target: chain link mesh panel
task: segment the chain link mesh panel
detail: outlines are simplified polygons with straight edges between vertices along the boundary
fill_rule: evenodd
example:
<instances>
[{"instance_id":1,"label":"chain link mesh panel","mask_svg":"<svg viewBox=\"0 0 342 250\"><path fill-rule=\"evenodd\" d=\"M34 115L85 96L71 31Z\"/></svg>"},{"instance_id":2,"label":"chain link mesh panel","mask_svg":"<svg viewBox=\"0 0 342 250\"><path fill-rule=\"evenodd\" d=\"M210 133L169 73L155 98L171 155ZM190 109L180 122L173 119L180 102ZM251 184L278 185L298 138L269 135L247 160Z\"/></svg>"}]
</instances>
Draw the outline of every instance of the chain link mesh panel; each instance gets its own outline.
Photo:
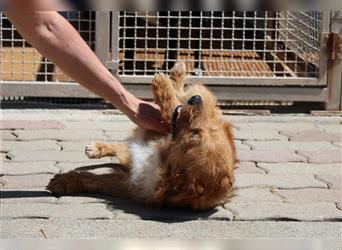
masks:
<instances>
[{"instance_id":1,"label":"chain link mesh panel","mask_svg":"<svg viewBox=\"0 0 342 250\"><path fill-rule=\"evenodd\" d=\"M171 11L149 12L141 12L121 11L119 15L119 58L120 62L118 74L122 76L132 76L137 75L141 76L152 75L162 70L168 72L176 61L180 60L185 62L189 73L198 76L233 77L302 77L319 78L320 38L322 15L318 12L229 12L201 11L175 12Z\"/></svg>"},{"instance_id":2,"label":"chain link mesh panel","mask_svg":"<svg viewBox=\"0 0 342 250\"><path fill-rule=\"evenodd\" d=\"M68 77L57 67L48 60L40 55L38 51L31 47L19 34L14 27L4 15L4 14L0 12L0 46L1 50L0 55L0 81L43 81L68 82L73 81ZM60 12L77 30L90 47L94 50L95 44L95 12Z\"/></svg>"}]
</instances>

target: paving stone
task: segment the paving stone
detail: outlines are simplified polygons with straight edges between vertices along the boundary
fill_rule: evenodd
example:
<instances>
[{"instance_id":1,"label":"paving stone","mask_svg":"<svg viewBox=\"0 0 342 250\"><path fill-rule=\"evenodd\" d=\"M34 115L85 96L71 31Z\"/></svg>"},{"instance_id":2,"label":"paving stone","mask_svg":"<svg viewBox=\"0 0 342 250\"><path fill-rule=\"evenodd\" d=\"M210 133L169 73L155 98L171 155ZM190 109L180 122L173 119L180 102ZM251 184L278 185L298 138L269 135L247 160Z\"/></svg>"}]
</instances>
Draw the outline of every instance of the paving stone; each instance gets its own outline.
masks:
<instances>
[{"instance_id":1,"label":"paving stone","mask_svg":"<svg viewBox=\"0 0 342 250\"><path fill-rule=\"evenodd\" d=\"M312 129L313 130L315 129L319 131L319 128L314 124L311 122L281 122L283 123L275 122L251 122L247 123L239 122L238 123L234 123L234 126L238 127L241 130L274 130L278 131L285 130L290 130L299 131Z\"/></svg>"},{"instance_id":2,"label":"paving stone","mask_svg":"<svg viewBox=\"0 0 342 250\"><path fill-rule=\"evenodd\" d=\"M250 162L268 162L272 163L287 162L304 162L306 161L305 157L301 156L297 154L293 151L284 149L285 150L275 149L273 150L237 150L237 157L241 162L245 161Z\"/></svg>"},{"instance_id":3,"label":"paving stone","mask_svg":"<svg viewBox=\"0 0 342 250\"><path fill-rule=\"evenodd\" d=\"M336 203L341 201L341 199L342 195L341 190L335 189L330 189L310 188L306 188L308 189L304 189L282 190L278 190L275 192L286 198L286 202L293 203L304 203L325 202L331 202Z\"/></svg>"},{"instance_id":4,"label":"paving stone","mask_svg":"<svg viewBox=\"0 0 342 250\"><path fill-rule=\"evenodd\" d=\"M2 219L2 239L11 239L14 244L6 249L18 249L18 245L22 241L13 241L13 239L45 239L41 231L42 229L49 239L95 239L99 238L114 239L205 239L240 239L245 236L254 239L266 238L289 239L340 239L341 222L311 222L255 221L231 221L209 220L195 220L175 221L167 223L163 221L135 220L79 220L71 218L63 219L57 218L52 220L36 219ZM200 241L192 240L190 249L212 249L213 244L204 244L204 241ZM89 245L89 241L77 241L77 249L89 250L94 248L93 244ZM280 249L299 249L298 241L292 241L286 240L286 246ZM134 241L130 240L130 245L132 249L146 249L149 247L142 247L142 241ZM323 243L328 241L320 240L321 249L334 249L337 247L328 247ZM37 241L37 246L30 249L41 249L45 242ZM337 240L333 246L339 246L341 241ZM49 245L46 249L52 249L50 240ZM300 249L307 249L303 245ZM165 244L164 241L160 241L160 244ZM33 244L31 240L29 246ZM180 248L178 243L176 248ZM4 240L4 244L8 243ZM24 244L28 244L25 240ZM151 246L150 242L147 246ZM61 249L56 247L53 249Z\"/></svg>"},{"instance_id":5,"label":"paving stone","mask_svg":"<svg viewBox=\"0 0 342 250\"><path fill-rule=\"evenodd\" d=\"M2 130L0 131L1 135L1 140L16 140L17 138L13 133L13 131L11 130Z\"/></svg>"},{"instance_id":6,"label":"paving stone","mask_svg":"<svg viewBox=\"0 0 342 250\"><path fill-rule=\"evenodd\" d=\"M260 150L282 150L286 149L295 151L295 150L316 151L323 148L327 150L336 150L336 147L331 144L333 143L327 142L308 142L286 141L246 141L243 143L249 145L253 148L251 149Z\"/></svg>"},{"instance_id":7,"label":"paving stone","mask_svg":"<svg viewBox=\"0 0 342 250\"><path fill-rule=\"evenodd\" d=\"M34 151L57 150L61 150L61 147L57 145L57 141L49 140L40 140L36 141L2 141L2 151L20 150L21 151Z\"/></svg>"},{"instance_id":8,"label":"paving stone","mask_svg":"<svg viewBox=\"0 0 342 250\"><path fill-rule=\"evenodd\" d=\"M58 121L50 120L33 121L21 120L4 120L0 122L0 129L61 129L64 127Z\"/></svg>"},{"instance_id":9,"label":"paving stone","mask_svg":"<svg viewBox=\"0 0 342 250\"><path fill-rule=\"evenodd\" d=\"M1 163L4 162L7 154L2 152L0 152L0 157Z\"/></svg>"},{"instance_id":10,"label":"paving stone","mask_svg":"<svg viewBox=\"0 0 342 250\"><path fill-rule=\"evenodd\" d=\"M47 161L68 162L86 162L90 159L86 156L84 152L68 151L33 151L29 152L17 151L10 151L9 153L11 157L11 161L21 162L32 161Z\"/></svg>"},{"instance_id":11,"label":"paving stone","mask_svg":"<svg viewBox=\"0 0 342 250\"><path fill-rule=\"evenodd\" d=\"M239 203L244 202L242 203L251 202L262 202L267 201L282 202L282 201L280 197L273 194L269 188L247 188L245 189L236 189L236 195L227 203Z\"/></svg>"},{"instance_id":12,"label":"paving stone","mask_svg":"<svg viewBox=\"0 0 342 250\"><path fill-rule=\"evenodd\" d=\"M314 175L308 174L303 174L299 175L293 174L292 175L288 174L240 174L236 175L235 186L237 188L265 187L274 187L287 189L296 188L327 188L327 184L314 178Z\"/></svg>"},{"instance_id":13,"label":"paving stone","mask_svg":"<svg viewBox=\"0 0 342 250\"><path fill-rule=\"evenodd\" d=\"M342 133L342 124L340 123L338 124L332 124L334 125L328 124L318 124L317 127L322 130L327 132L334 133Z\"/></svg>"},{"instance_id":14,"label":"paving stone","mask_svg":"<svg viewBox=\"0 0 342 250\"><path fill-rule=\"evenodd\" d=\"M113 199L110 197L92 194L87 194L81 195L80 193L79 195L69 196L63 196L58 198L56 202L58 204L79 204L98 203L107 203L111 201Z\"/></svg>"},{"instance_id":15,"label":"paving stone","mask_svg":"<svg viewBox=\"0 0 342 250\"><path fill-rule=\"evenodd\" d=\"M266 170L270 174L313 174L317 175L324 174L328 173L332 175L341 175L341 165L339 164L318 164L298 163L257 163L257 166L261 168Z\"/></svg>"},{"instance_id":16,"label":"paving stone","mask_svg":"<svg viewBox=\"0 0 342 250\"><path fill-rule=\"evenodd\" d=\"M319 131L315 130L302 131L290 130L281 130L280 133L288 137L292 141L311 141L309 142L316 141L337 142L339 142L342 140L342 133L338 132L332 133L334 132Z\"/></svg>"},{"instance_id":17,"label":"paving stone","mask_svg":"<svg viewBox=\"0 0 342 250\"><path fill-rule=\"evenodd\" d=\"M250 146L246 145L240 140L234 140L234 142L236 149L240 149L238 150L242 149L246 150L250 150L251 148Z\"/></svg>"},{"instance_id":18,"label":"paving stone","mask_svg":"<svg viewBox=\"0 0 342 250\"><path fill-rule=\"evenodd\" d=\"M96 140L103 140L107 138L103 135L102 131L96 130L89 130L77 129L73 130L59 129L44 129L40 130L15 130L16 135L18 136L18 140L58 140L63 141Z\"/></svg>"},{"instance_id":19,"label":"paving stone","mask_svg":"<svg viewBox=\"0 0 342 250\"><path fill-rule=\"evenodd\" d=\"M120 112L116 110L95 110L65 109L27 109L23 110L6 110L6 112L3 112L3 120L14 120L37 121L41 121L43 116L45 120L54 120L59 122L68 121L128 121L128 118Z\"/></svg>"},{"instance_id":20,"label":"paving stone","mask_svg":"<svg viewBox=\"0 0 342 250\"><path fill-rule=\"evenodd\" d=\"M286 136L282 135L280 135L278 131L274 130L239 130L241 131L236 131L234 134L234 138L240 140L267 140L272 141L270 140L281 141L287 141L288 139Z\"/></svg>"},{"instance_id":21,"label":"paving stone","mask_svg":"<svg viewBox=\"0 0 342 250\"><path fill-rule=\"evenodd\" d=\"M342 120L342 117L338 116L333 117L313 116L305 114L296 114L292 115L288 114L284 115L280 115L274 114L276 115L258 116L253 115L251 116L225 116L223 117L224 119L233 123L252 123L256 122L279 123L313 123L316 125L324 125L322 126L332 125L336 126L341 124Z\"/></svg>"},{"instance_id":22,"label":"paving stone","mask_svg":"<svg viewBox=\"0 0 342 250\"><path fill-rule=\"evenodd\" d=\"M319 180L321 180L328 184L329 188L333 189L337 189L341 190L342 185L341 183L342 179L341 178L341 174L339 175L330 175L332 174L327 172L325 175L321 174L316 177Z\"/></svg>"},{"instance_id":23,"label":"paving stone","mask_svg":"<svg viewBox=\"0 0 342 250\"><path fill-rule=\"evenodd\" d=\"M106 140L86 140L82 141L62 141L57 143L62 149L64 151L79 151L84 152L87 145L88 145L94 141L104 142L109 144L110 143L114 143L114 141Z\"/></svg>"},{"instance_id":24,"label":"paving stone","mask_svg":"<svg viewBox=\"0 0 342 250\"><path fill-rule=\"evenodd\" d=\"M338 220L342 219L342 212L335 207L337 206L333 203L323 202L311 203L299 204L295 204L276 202L253 202L251 203L237 203L225 204L225 208L226 207L233 210L238 212L237 217L236 215L235 220L272 220L289 219L303 221L317 221L334 220Z\"/></svg>"},{"instance_id":25,"label":"paving stone","mask_svg":"<svg viewBox=\"0 0 342 250\"><path fill-rule=\"evenodd\" d=\"M117 163L117 161L115 159L106 157L106 158L97 159L86 161L88 162L71 163L67 163L61 162L56 164L56 165L60 170L62 173L67 172L72 170L76 170L81 171L81 170L88 171L95 169L102 168L108 168L108 164L111 163Z\"/></svg>"},{"instance_id":26,"label":"paving stone","mask_svg":"<svg viewBox=\"0 0 342 250\"><path fill-rule=\"evenodd\" d=\"M59 168L56 167L55 162L51 161L43 162L18 162L4 161L3 163L2 174L7 175L19 175L38 174L42 174L46 173L55 174L60 172Z\"/></svg>"},{"instance_id":27,"label":"paving stone","mask_svg":"<svg viewBox=\"0 0 342 250\"><path fill-rule=\"evenodd\" d=\"M96 130L117 131L130 131L137 127L134 123L127 121L117 120L119 121L90 121L86 123L77 121L70 121L68 122L64 121L63 123L66 129L75 129L92 130Z\"/></svg>"},{"instance_id":28,"label":"paving stone","mask_svg":"<svg viewBox=\"0 0 342 250\"><path fill-rule=\"evenodd\" d=\"M104 131L104 135L106 136L106 140L115 141L123 141L130 137L132 133L132 131L128 130L130 131Z\"/></svg>"},{"instance_id":29,"label":"paving stone","mask_svg":"<svg viewBox=\"0 0 342 250\"><path fill-rule=\"evenodd\" d=\"M0 181L4 184L3 189L15 189L36 188L45 188L54 175L52 174L34 174L36 175L31 175L11 176L4 176L0 177Z\"/></svg>"},{"instance_id":30,"label":"paving stone","mask_svg":"<svg viewBox=\"0 0 342 250\"><path fill-rule=\"evenodd\" d=\"M7 203L21 204L32 203L55 203L57 200L57 198L51 195L51 193L42 188L38 189L38 188L34 189L12 189L2 190L0 191L1 201L2 204Z\"/></svg>"},{"instance_id":31,"label":"paving stone","mask_svg":"<svg viewBox=\"0 0 342 250\"><path fill-rule=\"evenodd\" d=\"M262 174L266 173L265 171L261 169L256 166L256 163L252 162L241 162L239 163L238 163L237 167L234 171L235 174L251 173Z\"/></svg>"},{"instance_id":32,"label":"paving stone","mask_svg":"<svg viewBox=\"0 0 342 250\"><path fill-rule=\"evenodd\" d=\"M60 204L38 203L28 203L23 206L19 206L15 204L2 204L2 212L1 217L4 218L62 218L85 219L113 219L113 213L107 210L106 205L101 203L75 204Z\"/></svg>"},{"instance_id":33,"label":"paving stone","mask_svg":"<svg viewBox=\"0 0 342 250\"><path fill-rule=\"evenodd\" d=\"M58 144L62 149L64 151L79 151L83 152L85 151L85 147L91 143L93 141L89 140L84 140L86 141L64 141L58 142Z\"/></svg>"},{"instance_id":34,"label":"paving stone","mask_svg":"<svg viewBox=\"0 0 342 250\"><path fill-rule=\"evenodd\" d=\"M341 163L342 161L342 150L330 150L310 151L298 150L298 152L297 153L306 157L307 158L309 163L315 163L319 164L320 163Z\"/></svg>"}]
</instances>

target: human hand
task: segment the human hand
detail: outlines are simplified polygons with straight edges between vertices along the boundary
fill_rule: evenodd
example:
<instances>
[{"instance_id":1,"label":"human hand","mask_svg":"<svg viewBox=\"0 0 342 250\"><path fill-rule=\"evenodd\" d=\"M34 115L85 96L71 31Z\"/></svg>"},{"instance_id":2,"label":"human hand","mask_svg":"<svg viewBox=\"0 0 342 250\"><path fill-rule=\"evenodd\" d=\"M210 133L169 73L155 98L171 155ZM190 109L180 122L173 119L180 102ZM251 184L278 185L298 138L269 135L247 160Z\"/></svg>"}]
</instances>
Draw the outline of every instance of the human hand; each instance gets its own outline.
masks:
<instances>
[{"instance_id":1,"label":"human hand","mask_svg":"<svg viewBox=\"0 0 342 250\"><path fill-rule=\"evenodd\" d=\"M167 123L163 120L161 116L160 107L156 104L149 102L144 101L137 98L132 98L129 102L129 107L128 112L125 112L128 117L139 127L144 129L151 130L159 132L163 134L167 133L169 129Z\"/></svg>"}]
</instances>

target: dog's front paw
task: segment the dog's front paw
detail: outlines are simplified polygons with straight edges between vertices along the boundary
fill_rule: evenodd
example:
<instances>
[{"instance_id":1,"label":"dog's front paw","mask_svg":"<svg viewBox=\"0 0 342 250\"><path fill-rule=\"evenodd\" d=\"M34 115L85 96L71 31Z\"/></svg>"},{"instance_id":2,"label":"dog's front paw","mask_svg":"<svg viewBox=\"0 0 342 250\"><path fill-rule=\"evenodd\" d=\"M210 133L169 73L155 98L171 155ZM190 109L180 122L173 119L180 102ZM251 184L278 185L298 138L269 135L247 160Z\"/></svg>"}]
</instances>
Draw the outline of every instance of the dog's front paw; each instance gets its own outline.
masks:
<instances>
[{"instance_id":1,"label":"dog's front paw","mask_svg":"<svg viewBox=\"0 0 342 250\"><path fill-rule=\"evenodd\" d=\"M92 143L87 146L86 145L85 152L88 157L88 158L93 159L97 159L101 157L101 148L98 143L92 142Z\"/></svg>"},{"instance_id":2,"label":"dog's front paw","mask_svg":"<svg viewBox=\"0 0 342 250\"><path fill-rule=\"evenodd\" d=\"M74 171L62 174L56 174L53 179L52 178L46 188L46 190L48 190L54 195L58 197L71 194L78 193L82 191L82 187L78 175L77 177L78 173Z\"/></svg>"},{"instance_id":3,"label":"dog's front paw","mask_svg":"<svg viewBox=\"0 0 342 250\"><path fill-rule=\"evenodd\" d=\"M152 81L152 86L153 90L157 90L163 87L167 81L167 78L165 74L163 73L159 73L155 75Z\"/></svg>"}]
</instances>

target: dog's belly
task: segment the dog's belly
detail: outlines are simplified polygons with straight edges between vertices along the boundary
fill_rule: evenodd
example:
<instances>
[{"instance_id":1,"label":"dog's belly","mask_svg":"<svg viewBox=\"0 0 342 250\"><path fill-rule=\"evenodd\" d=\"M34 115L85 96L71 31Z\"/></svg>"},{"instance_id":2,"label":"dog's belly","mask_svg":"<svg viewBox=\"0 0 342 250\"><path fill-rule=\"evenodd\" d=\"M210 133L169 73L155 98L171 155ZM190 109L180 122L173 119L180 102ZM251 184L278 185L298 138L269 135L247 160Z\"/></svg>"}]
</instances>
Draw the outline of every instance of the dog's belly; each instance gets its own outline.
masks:
<instances>
[{"instance_id":1,"label":"dog's belly","mask_svg":"<svg viewBox=\"0 0 342 250\"><path fill-rule=\"evenodd\" d=\"M153 194L155 190L156 185L160 177L159 176L160 169L159 168L159 153L157 147L157 142L155 141L150 142L146 143L139 140L134 140L129 143L129 147L131 158L131 176L130 180L134 190L137 190L137 193L133 194L135 196L139 196L136 198L141 198L149 200Z\"/></svg>"}]
</instances>

